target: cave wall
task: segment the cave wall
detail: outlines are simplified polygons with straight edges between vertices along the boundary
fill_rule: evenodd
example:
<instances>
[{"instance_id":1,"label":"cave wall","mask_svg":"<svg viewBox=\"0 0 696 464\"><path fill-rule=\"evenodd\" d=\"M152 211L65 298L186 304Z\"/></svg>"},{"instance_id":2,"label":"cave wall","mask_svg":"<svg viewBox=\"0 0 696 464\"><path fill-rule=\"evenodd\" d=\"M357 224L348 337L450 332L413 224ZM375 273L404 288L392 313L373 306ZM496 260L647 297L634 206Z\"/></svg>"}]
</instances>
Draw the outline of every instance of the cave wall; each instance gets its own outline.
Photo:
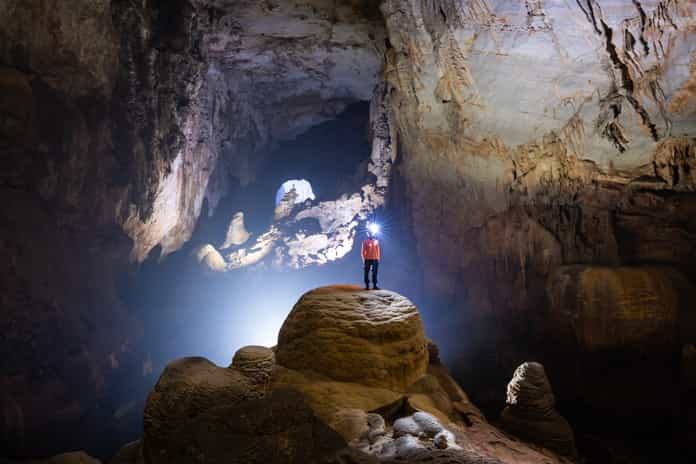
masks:
<instances>
[{"instance_id":1,"label":"cave wall","mask_svg":"<svg viewBox=\"0 0 696 464\"><path fill-rule=\"evenodd\" d=\"M427 289L445 308L442 326L480 330L491 346L489 356L505 381L524 355L546 349L538 333L561 334L549 314L556 301L572 301L549 290L559 266L662 266L693 283L696 276L694 257L696 167L695 34L693 3L685 0L595 2L403 0L333 2L328 0L266 2L210 0L0 0L0 147L5 163L0 182L4 200L0 218L2 307L0 351L7 366L0 377L3 443L22 453L31 447L27 438L65 423L83 424L65 433L78 439L128 401L128 379L148 372L137 342L143 336L139 318L122 303L119 290L128 273L154 249L166 256L189 239L206 200L212 211L231 183L247 184L262 174L264 150L336 115L352 102L369 99L383 74L398 131L400 179ZM691 333L678 333L673 349L689 345Z\"/></svg>"},{"instance_id":2,"label":"cave wall","mask_svg":"<svg viewBox=\"0 0 696 464\"><path fill-rule=\"evenodd\" d=\"M7 453L44 453L51 449L109 442L109 428L119 428L118 417L142 392L137 391L138 377L148 374L139 343L143 335L140 320L125 305L119 293L129 271L129 259L141 259L158 243L165 252L180 245L191 234L215 159L211 146L210 101L215 98L215 80L206 78L207 67L198 56L194 23L201 13L190 7L178 20L180 28L161 30L170 19L162 3L127 1L78 1L0 2L0 140L5 161L2 177L2 239L3 259L2 349L4 366L0 382L3 414L2 444Z\"/></svg>"},{"instance_id":3,"label":"cave wall","mask_svg":"<svg viewBox=\"0 0 696 464\"><path fill-rule=\"evenodd\" d=\"M696 103L693 91L696 36L693 2L680 1L630 2L450 1L386 0L381 7L387 26L389 43L385 56L385 79L392 88L391 99L403 155L399 172L405 180L419 256L426 267L425 286L440 299L442 326L457 326L464 346L476 339L479 351L463 361L463 378L475 383L489 370L510 371L527 356L553 361L568 373L582 372L581 358L557 347L564 333L550 313L565 310L547 289L549 276L562 265L641 267L652 263L668 267L666 274L694 280L695 189ZM670 326L675 343L661 359L672 367L667 383L682 374L674 360L695 335ZM633 319L662 317L659 312L636 311L612 322L614 330L625 330ZM688 298L678 311L692 312ZM577 350L576 339L567 340ZM645 303L634 299L636 308Z\"/></svg>"},{"instance_id":4,"label":"cave wall","mask_svg":"<svg viewBox=\"0 0 696 464\"><path fill-rule=\"evenodd\" d=\"M126 306L122 294L140 263L153 251L162 256L179 249L190 237L206 200L211 213L232 183L250 183L262 170L264 153L275 141L292 137L319 122L335 117L351 102L369 100L378 81L384 30L376 5L358 0L337 4L332 1L278 2L165 0L0 0L0 148L5 164L0 180L4 201L1 211L2 305L0 351L4 360L0 384L2 454L43 454L68 447L113 446L123 417L138 416L142 377L151 374L147 354L141 351L142 317Z\"/></svg>"}]
</instances>

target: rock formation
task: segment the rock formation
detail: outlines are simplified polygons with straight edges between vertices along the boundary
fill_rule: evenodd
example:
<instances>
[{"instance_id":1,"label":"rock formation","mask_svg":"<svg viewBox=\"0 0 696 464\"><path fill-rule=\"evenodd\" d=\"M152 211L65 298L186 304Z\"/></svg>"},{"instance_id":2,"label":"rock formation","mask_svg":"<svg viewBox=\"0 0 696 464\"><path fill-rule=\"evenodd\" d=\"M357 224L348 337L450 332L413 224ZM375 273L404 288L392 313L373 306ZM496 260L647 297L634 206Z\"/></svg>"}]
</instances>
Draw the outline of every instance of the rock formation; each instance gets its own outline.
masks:
<instances>
[{"instance_id":1,"label":"rock formation","mask_svg":"<svg viewBox=\"0 0 696 464\"><path fill-rule=\"evenodd\" d=\"M242 245L249 239L250 235L245 226L244 221L244 212L236 212L229 224L225 240L220 247L221 251L234 246Z\"/></svg>"},{"instance_id":2,"label":"rock formation","mask_svg":"<svg viewBox=\"0 0 696 464\"><path fill-rule=\"evenodd\" d=\"M359 222L366 220L376 209L384 205L387 187L391 176L391 169L396 157L395 126L387 105L387 87L381 84L375 87L370 104L370 133L372 144L368 167L369 179L364 180L359 192L344 194L335 200L316 202L311 186L306 180L290 180L284 183L277 192L274 220L267 232L259 236L253 245L236 249L226 256L227 270L233 270L258 264L271 257L273 267L297 269L313 265L320 265L343 258L352 250ZM233 224L229 225L227 245L232 231ZM313 227L307 226L308 221Z\"/></svg>"},{"instance_id":3,"label":"rock formation","mask_svg":"<svg viewBox=\"0 0 696 464\"><path fill-rule=\"evenodd\" d=\"M680 401L678 391L689 384L687 371L673 369L674 355L683 351L683 346L696 340L696 316L692 309L694 289L685 277L675 269L662 267L606 267L577 265L560 267L551 274L547 283L550 305L548 325L554 329L548 333L549 340L556 346L557 356L549 357L554 369L563 373L556 384L585 404L604 412L634 418L643 415L659 418L675 414ZM648 397L664 398L659 406L644 401ZM634 380L639 377L643 380L637 384Z\"/></svg>"},{"instance_id":4,"label":"rock formation","mask_svg":"<svg viewBox=\"0 0 696 464\"><path fill-rule=\"evenodd\" d=\"M560 454L573 458L577 458L577 453L573 431L568 423L555 409L555 398L543 367L540 363L527 362L517 368L507 388L507 407L503 410L501 418L504 428L519 437L539 444Z\"/></svg>"},{"instance_id":5,"label":"rock formation","mask_svg":"<svg viewBox=\"0 0 696 464\"><path fill-rule=\"evenodd\" d=\"M63 424L83 424L84 431L64 438L89 436L118 405L105 403L143 365L142 320L121 301L120 286L132 270L128 262L141 262L154 250L164 257L180 248L190 237L205 203L213 211L231 184L248 185L261 173L267 148L341 112L351 102L372 100L371 151L365 189L295 210L248 245L216 256L209 247L201 258L209 268L226 271L263 262L293 268L335 261L351 251L359 221L383 204L390 179L404 184L403 218L414 232L427 292L452 312L453 331L495 319L495 339L506 340L514 354L544 331L566 330L544 325L546 313L559 314L545 284L559 266L667 266L694 282L696 114L695 13L691 0L549 2L496 0L434 0L336 1L104 0L0 0L0 148L5 162L0 181L4 202L0 212L2 309L0 353L8 362L0 377L0 406L10 417L2 430L2 443L26 451L24 437L71 429ZM650 348L676 360L686 340ZM601 327L628 333L618 312ZM672 312L647 329L666 334ZM621 281L622 292L659 290ZM491 343L494 360L516 359ZM517 360L489 366L500 371L518 364ZM681 377L674 367L656 379ZM391 172L399 153L398 180Z\"/></svg>"},{"instance_id":6,"label":"rock formation","mask_svg":"<svg viewBox=\"0 0 696 464\"><path fill-rule=\"evenodd\" d=\"M356 381L366 385L401 391L425 374L428 362L427 344L418 311L410 301L395 293L388 291L363 292L357 287L329 287L317 289L303 295L293 309L280 330L276 355L279 364L294 370L314 372L338 381Z\"/></svg>"},{"instance_id":7,"label":"rock formation","mask_svg":"<svg viewBox=\"0 0 696 464\"><path fill-rule=\"evenodd\" d=\"M141 462L142 456L150 463L186 463L199 459L213 462L252 463L366 463L390 462L533 463L559 464L569 462L554 453L510 438L490 425L439 363L429 364L426 343L417 310L406 298L391 291L366 292L356 287L337 286L320 288L309 292L300 299L284 324L275 353L270 349L256 346L241 348L228 368L218 367L202 358L186 358L175 361L166 368L148 399L143 442L130 444L119 453L114 461L120 464ZM331 337L338 350L329 346L327 337ZM343 373L335 368L340 356Z\"/></svg>"},{"instance_id":8,"label":"rock formation","mask_svg":"<svg viewBox=\"0 0 696 464\"><path fill-rule=\"evenodd\" d=\"M1 430L2 442L21 452L33 447L21 437L46 436L45 430L67 430L64 424L83 424L84 433L72 432L70 436L88 439L106 419L90 416L99 401L107 415L113 395L140 368L145 356L140 347L142 323L119 299L120 283L127 277L129 260L143 261L156 246L162 257L176 250L190 238L205 199L213 210L230 183L249 184L255 177L263 159L263 149L276 140L288 138L341 112L350 102L370 99L378 78L385 31L377 9L357 2L338 7L332 2L262 4L257 2L62 0L0 0L0 149L6 156L1 184L4 198L0 224L3 239L0 250L5 266L2 275L4 317L0 350L9 363L2 373L0 407L22 416Z\"/></svg>"}]
</instances>

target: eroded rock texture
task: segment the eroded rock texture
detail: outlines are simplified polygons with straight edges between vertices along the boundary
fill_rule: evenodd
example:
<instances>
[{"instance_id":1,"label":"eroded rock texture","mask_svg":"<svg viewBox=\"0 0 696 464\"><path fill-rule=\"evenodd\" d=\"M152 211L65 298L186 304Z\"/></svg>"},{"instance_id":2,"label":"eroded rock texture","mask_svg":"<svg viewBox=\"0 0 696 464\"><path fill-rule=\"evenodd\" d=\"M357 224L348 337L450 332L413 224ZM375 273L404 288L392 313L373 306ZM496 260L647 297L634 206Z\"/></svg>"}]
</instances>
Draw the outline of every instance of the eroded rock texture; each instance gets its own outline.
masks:
<instances>
[{"instance_id":1,"label":"eroded rock texture","mask_svg":"<svg viewBox=\"0 0 696 464\"><path fill-rule=\"evenodd\" d=\"M431 2L388 0L382 3L390 45L386 53L385 79L393 89L390 99L399 130L401 161L399 175L405 179L410 206L406 213L414 229L419 256L429 265L424 277L432 294L442 297L442 307L453 309L448 321L459 318L461 330L482 334L470 358L463 362L464 378L477 378L481 370L500 372L514 369L528 351L557 360L554 376L563 371L563 361L584 355L553 353L537 342L560 332L560 326L547 323L546 310L563 311L546 295L545 281L559 265L578 263L609 266L669 265L693 280L695 275L693 239L695 231L692 167L696 132L696 114L692 92L695 35L693 2L681 1L621 2L511 2L504 0ZM606 321L606 330L627 331L645 317L647 325L669 324L671 305L657 309ZM681 375L674 362L665 362L671 372L654 375L656 379L673 379ZM583 301L588 311L602 313L603 301ZM660 288L641 287L647 298L663 298ZM623 296L636 290L625 281L615 284ZM617 298L628 305L642 306L642 297ZM674 360L681 347L665 345L671 356ZM680 387L667 380L675 398ZM629 350L635 340L624 340Z\"/></svg>"},{"instance_id":2,"label":"eroded rock texture","mask_svg":"<svg viewBox=\"0 0 696 464\"><path fill-rule=\"evenodd\" d=\"M304 295L295 306L280 330L276 355L279 363L291 369L313 371L339 381L355 379L366 385L402 391L425 373L428 361L427 345L421 320L415 306L407 299L395 293L383 290L371 292L352 287L329 287L317 289Z\"/></svg>"},{"instance_id":3,"label":"eroded rock texture","mask_svg":"<svg viewBox=\"0 0 696 464\"><path fill-rule=\"evenodd\" d=\"M682 274L672 268L656 267L599 267L579 266L561 267L553 272L548 281L551 311L549 315L556 332L549 336L565 359L555 359L554 370L565 364L568 375L559 379L562 390L573 392L589 406L612 415L634 418L640 415L659 418L680 416L680 390L689 388L689 367L674 366L674 353L683 353L696 338L696 315L693 310L693 288ZM659 406L644 398L662 398ZM635 378L642 378L636 385Z\"/></svg>"},{"instance_id":4,"label":"eroded rock texture","mask_svg":"<svg viewBox=\"0 0 696 464\"><path fill-rule=\"evenodd\" d=\"M533 305L534 298L542 295L536 286L554 265L565 262L619 263L661 259L685 265L690 258L669 255L666 249L694 232L688 219L693 203L683 196L678 205L663 191L671 186L674 171L680 183L679 191L689 190L690 175L680 177L682 161L693 149L694 107L682 111L670 110L672 101L689 80L693 49L693 6L686 2L615 2L603 6L596 2L553 3L492 1L476 2L426 2L394 0L382 4L392 48L387 51L386 80L396 89L391 98L403 142L403 174L409 182L413 219L421 255L437 262L442 271L431 273L431 287L445 294L456 295L459 281L467 283L467 300L482 312L504 313ZM687 221L681 228L667 226L679 216ZM501 282L492 298L484 289ZM637 250L631 237L641 236L642 248ZM650 205L664 204L658 212Z\"/></svg>"},{"instance_id":5,"label":"eroded rock texture","mask_svg":"<svg viewBox=\"0 0 696 464\"><path fill-rule=\"evenodd\" d=\"M272 3L187 0L165 1L114 0L1 0L0 5L0 146L5 164L0 181L3 197L0 251L4 263L0 352L7 361L0 378L0 406L6 418L0 437L15 453L40 452L26 437L55 438L57 447L75 447L59 434L44 431L67 430L61 424L81 424L84 433L72 429L69 438L88 442L98 423L109 423L122 406L138 399L129 379L147 372L139 346L143 330L138 316L127 311L118 294L127 278L129 261L143 261L155 247L162 256L175 251L189 239L206 198L211 212L231 182L251 182L264 158L259 154L275 140L293 136L318 122L335 116L350 103L371 98L381 64L384 30L377 8L360 2L288 2ZM213 266L221 264L209 250L200 258Z\"/></svg>"},{"instance_id":6,"label":"eroded rock texture","mask_svg":"<svg viewBox=\"0 0 696 464\"><path fill-rule=\"evenodd\" d=\"M403 373L390 367L406 352L413 351L402 343L402 334L416 332L422 334L417 311L403 296L389 292L370 292L344 287L325 287L307 293L286 321L274 359L271 349L256 346L241 348L228 368L217 367L202 358L183 358L169 365L160 378L148 401L142 448L147 463L188 463L193 461L247 463L338 463L373 464L385 462L565 464L569 461L547 450L511 438L490 425L440 363L427 365L427 353L422 345L419 358L426 361L407 381ZM343 351L345 371L338 379L333 372L326 375L315 348L306 342L308 335L331 331L337 332L337 340ZM142 459L138 443L133 443L118 452L119 463L137 463ZM371 366L354 366L352 352L371 352ZM270 384L252 386L243 379L255 379L260 372L270 373ZM313 360L312 369L290 367L292 359ZM371 378L371 369L384 367L377 385ZM360 328L356 337L340 337L350 327ZM361 295L366 299L350 312L347 304L357 302ZM292 346L292 358L284 356Z\"/></svg>"},{"instance_id":7,"label":"eroded rock texture","mask_svg":"<svg viewBox=\"0 0 696 464\"><path fill-rule=\"evenodd\" d=\"M542 364L530 362L521 365L517 368L507 388L507 407L503 410L501 418L504 427L514 434L558 452L559 454L576 458L577 453L573 431L569 424L555 409L555 398Z\"/></svg>"}]
</instances>

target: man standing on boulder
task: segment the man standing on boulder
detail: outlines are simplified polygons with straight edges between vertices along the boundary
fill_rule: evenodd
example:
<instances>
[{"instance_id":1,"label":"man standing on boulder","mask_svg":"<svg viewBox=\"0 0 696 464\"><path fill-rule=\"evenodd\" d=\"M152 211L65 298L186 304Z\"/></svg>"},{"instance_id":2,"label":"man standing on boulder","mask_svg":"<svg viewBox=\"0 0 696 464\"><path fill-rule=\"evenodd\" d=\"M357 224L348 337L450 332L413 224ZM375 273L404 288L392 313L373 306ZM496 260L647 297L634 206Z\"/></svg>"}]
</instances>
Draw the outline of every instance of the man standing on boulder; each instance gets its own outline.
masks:
<instances>
[{"instance_id":1,"label":"man standing on boulder","mask_svg":"<svg viewBox=\"0 0 696 464\"><path fill-rule=\"evenodd\" d=\"M369 290L369 276L370 268L372 271L372 279L373 289L378 290L377 280L380 257L380 250L379 243L376 236L379 231L379 225L375 223L368 223L367 228L367 238L362 243L362 257L364 265L364 275L365 289Z\"/></svg>"}]
</instances>

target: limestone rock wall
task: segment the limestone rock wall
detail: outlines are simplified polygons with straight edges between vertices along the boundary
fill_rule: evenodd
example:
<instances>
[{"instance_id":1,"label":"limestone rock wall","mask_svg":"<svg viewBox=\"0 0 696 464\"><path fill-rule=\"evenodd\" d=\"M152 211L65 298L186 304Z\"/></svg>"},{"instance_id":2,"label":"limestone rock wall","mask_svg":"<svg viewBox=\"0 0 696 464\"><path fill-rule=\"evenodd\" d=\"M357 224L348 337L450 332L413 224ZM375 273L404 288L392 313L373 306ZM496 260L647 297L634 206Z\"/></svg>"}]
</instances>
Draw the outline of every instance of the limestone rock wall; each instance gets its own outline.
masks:
<instances>
[{"instance_id":1,"label":"limestone rock wall","mask_svg":"<svg viewBox=\"0 0 696 464\"><path fill-rule=\"evenodd\" d=\"M696 232L691 167L696 139L696 115L692 92L696 13L689 1L624 2L550 2L386 0L381 6L390 39L385 56L385 79L392 88L391 100L399 133L401 161L399 175L404 178L419 255L427 267L425 286L442 299L441 307L451 308L442 325L457 321L472 332L483 330L487 319L501 336L489 335L490 358L510 369L520 362L521 350L544 348L531 346L545 323L545 312L549 305L545 289L546 278L561 264L583 263L608 266L656 263L672 265L692 280L696 274L692 241Z\"/></svg>"},{"instance_id":2,"label":"limestone rock wall","mask_svg":"<svg viewBox=\"0 0 696 464\"><path fill-rule=\"evenodd\" d=\"M454 296L460 281L467 283L469 298L481 312L507 310L503 302L479 293L481 284L514 283L514 306L525 308L531 273L545 274L559 262L599 262L608 264L655 259L682 261L682 257L648 256L630 248L626 235L650 233L635 223L659 223L657 211L635 211L650 202L671 202L662 192L673 184L671 172L686 185L691 175L679 176L694 145L694 107L675 104L688 89L693 51L694 5L676 1L643 3L617 2L602 6L595 2L556 4L499 1L429 2L392 0L382 4L391 46L387 51L385 77L395 90L392 99L403 145L403 173L410 186L414 225L422 257L436 262L440 272L432 272L431 287ZM656 235L653 240L680 240L680 235L694 233L689 221L682 229ZM684 196L670 215L686 218L690 207ZM488 269L480 278L472 269Z\"/></svg>"},{"instance_id":3,"label":"limestone rock wall","mask_svg":"<svg viewBox=\"0 0 696 464\"><path fill-rule=\"evenodd\" d=\"M62 429L56 425L80 421L88 435L95 430L89 424L110 422L119 409L133 401L129 377L149 372L138 344L143 334L138 315L128 311L120 295L133 268L128 263L143 261L155 247L162 256L177 250L189 239L206 198L211 211L232 182L251 182L261 166L261 151L279 138L290 137L340 112L349 103L370 98L382 64L377 43L383 43L384 31L377 8L360 2L281 2L277 5L255 2L184 0L95 0L41 1L0 0L0 148L5 162L0 181L4 201L0 213L3 303L1 352L8 363L0 378L0 407L7 418L0 429L0 439L14 450L43 453L26 440L43 435L39 431ZM91 439L72 429L69 436L86 443ZM59 432L52 435L60 446L67 446Z\"/></svg>"}]
</instances>

